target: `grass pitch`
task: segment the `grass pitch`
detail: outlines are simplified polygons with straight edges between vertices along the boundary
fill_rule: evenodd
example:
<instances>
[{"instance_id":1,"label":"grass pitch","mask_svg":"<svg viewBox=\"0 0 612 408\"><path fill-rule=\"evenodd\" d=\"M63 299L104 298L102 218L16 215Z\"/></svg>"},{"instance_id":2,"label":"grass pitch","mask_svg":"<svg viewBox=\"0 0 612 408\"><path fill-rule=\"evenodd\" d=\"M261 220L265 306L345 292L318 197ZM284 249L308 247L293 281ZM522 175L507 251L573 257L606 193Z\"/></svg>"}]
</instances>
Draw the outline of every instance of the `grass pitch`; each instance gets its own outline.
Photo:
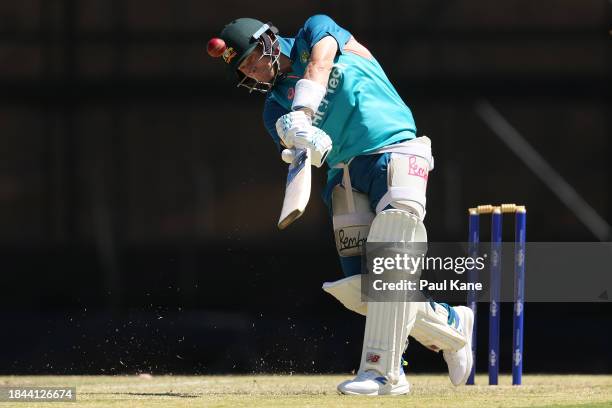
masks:
<instances>
[{"instance_id":1,"label":"grass pitch","mask_svg":"<svg viewBox=\"0 0 612 408\"><path fill-rule=\"evenodd\" d=\"M500 386L488 387L486 375L477 377L477 386L453 387L445 375L409 375L412 387L410 395L395 397L358 397L337 395L335 388L336 384L351 377L350 375L273 375L235 376L149 376L0 376L0 386L56 386L61 387L75 386L77 390L77 403L0 403L0 407L8 406L15 407L68 408L130 407L292 407L429 407L612 407L612 376L556 375L527 375L523 377L524 386L516 387L510 386L510 376L500 376Z\"/></svg>"}]
</instances>

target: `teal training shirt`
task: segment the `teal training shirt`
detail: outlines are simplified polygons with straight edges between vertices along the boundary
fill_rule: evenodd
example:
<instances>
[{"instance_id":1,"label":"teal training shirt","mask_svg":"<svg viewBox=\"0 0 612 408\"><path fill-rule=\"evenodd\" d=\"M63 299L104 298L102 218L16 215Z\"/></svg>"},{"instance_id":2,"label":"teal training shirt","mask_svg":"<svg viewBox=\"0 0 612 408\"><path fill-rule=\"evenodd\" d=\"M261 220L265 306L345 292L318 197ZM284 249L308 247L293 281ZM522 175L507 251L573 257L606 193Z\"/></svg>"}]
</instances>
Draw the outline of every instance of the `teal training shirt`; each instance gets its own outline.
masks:
<instances>
[{"instance_id":1,"label":"teal training shirt","mask_svg":"<svg viewBox=\"0 0 612 408\"><path fill-rule=\"evenodd\" d=\"M331 168L327 178L331 179L338 169L332 169L336 164L347 161L356 156L372 152L382 147L416 137L416 127L411 111L398 94L376 59L361 56L343 49L345 45L351 37L350 33L339 26L329 17L322 15L317 15L308 19L303 27L294 38L280 38L281 52L292 60L292 71L281 81L277 82L266 100L264 111L264 123L278 145L279 139L274 125L277 118L290 111L296 82L301 79L307 65L312 47L322 38L331 34L338 43L339 51L334 61L334 65L329 77L326 94L313 119L313 125L323 129L332 139L333 147L326 160Z\"/></svg>"}]
</instances>

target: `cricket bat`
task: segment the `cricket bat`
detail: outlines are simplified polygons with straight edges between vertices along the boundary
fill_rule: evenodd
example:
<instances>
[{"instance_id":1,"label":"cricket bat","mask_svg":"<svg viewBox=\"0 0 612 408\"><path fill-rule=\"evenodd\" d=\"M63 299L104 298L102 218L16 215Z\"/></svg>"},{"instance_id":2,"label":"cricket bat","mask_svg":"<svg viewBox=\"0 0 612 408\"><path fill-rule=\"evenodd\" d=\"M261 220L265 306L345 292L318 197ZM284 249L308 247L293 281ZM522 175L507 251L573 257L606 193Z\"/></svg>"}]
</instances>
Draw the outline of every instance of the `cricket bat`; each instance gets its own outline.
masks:
<instances>
[{"instance_id":1,"label":"cricket bat","mask_svg":"<svg viewBox=\"0 0 612 408\"><path fill-rule=\"evenodd\" d=\"M297 151L293 162L289 165L284 200L278 224L278 228L283 230L301 216L304 212L309 200L311 189L311 162L310 151L307 149L301 149Z\"/></svg>"}]
</instances>

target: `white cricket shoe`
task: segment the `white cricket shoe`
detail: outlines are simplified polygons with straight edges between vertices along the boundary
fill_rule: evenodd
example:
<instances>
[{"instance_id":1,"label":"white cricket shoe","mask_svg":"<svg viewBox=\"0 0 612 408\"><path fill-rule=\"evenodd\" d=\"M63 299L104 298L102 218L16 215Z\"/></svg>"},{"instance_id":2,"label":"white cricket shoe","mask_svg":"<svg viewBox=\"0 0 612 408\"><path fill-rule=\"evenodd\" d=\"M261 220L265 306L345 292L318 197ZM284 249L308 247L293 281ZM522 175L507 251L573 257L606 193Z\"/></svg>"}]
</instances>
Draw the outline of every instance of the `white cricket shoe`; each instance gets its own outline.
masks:
<instances>
[{"instance_id":1,"label":"white cricket shoe","mask_svg":"<svg viewBox=\"0 0 612 408\"><path fill-rule=\"evenodd\" d=\"M410 389L410 385L402 369L399 380L396 384L391 384L386 376L383 376L378 372L374 370L368 370L359 374L352 380L348 380L338 385L337 389L340 393L348 395L366 395L370 396L381 395L401 395L409 393Z\"/></svg>"},{"instance_id":2,"label":"white cricket shoe","mask_svg":"<svg viewBox=\"0 0 612 408\"><path fill-rule=\"evenodd\" d=\"M443 357L447 364L450 378L453 385L458 386L466 383L471 371L473 363L472 348L472 337L474 317L472 310L464 306L455 306L453 308L457 315L459 320L459 325L458 329L466 336L466 342L465 346L457 351L447 350L443 351Z\"/></svg>"}]
</instances>

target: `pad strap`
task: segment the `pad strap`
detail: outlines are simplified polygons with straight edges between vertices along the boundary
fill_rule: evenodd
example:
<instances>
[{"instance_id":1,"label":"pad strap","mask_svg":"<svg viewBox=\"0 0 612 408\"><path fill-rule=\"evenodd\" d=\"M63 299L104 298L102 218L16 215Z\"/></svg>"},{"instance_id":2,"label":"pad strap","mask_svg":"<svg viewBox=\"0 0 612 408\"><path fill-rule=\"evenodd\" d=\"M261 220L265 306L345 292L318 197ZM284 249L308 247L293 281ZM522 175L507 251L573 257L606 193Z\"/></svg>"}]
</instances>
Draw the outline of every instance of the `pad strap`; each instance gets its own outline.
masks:
<instances>
[{"instance_id":1,"label":"pad strap","mask_svg":"<svg viewBox=\"0 0 612 408\"><path fill-rule=\"evenodd\" d=\"M422 138L416 138L401 143L385 146L367 154L394 153L405 155L416 155L428 161L430 171L434 169L434 159L431 150L431 146L425 143L417 143Z\"/></svg>"},{"instance_id":2,"label":"pad strap","mask_svg":"<svg viewBox=\"0 0 612 408\"><path fill-rule=\"evenodd\" d=\"M424 204L426 203L426 196L423 191L415 188L409 187L394 187L390 186L387 191L380 200L376 208L376 212L378 213L382 211L389 205L393 202L397 201L406 200L418 201Z\"/></svg>"},{"instance_id":3,"label":"pad strap","mask_svg":"<svg viewBox=\"0 0 612 408\"><path fill-rule=\"evenodd\" d=\"M339 215L333 215L333 226L334 230L340 229L349 226L370 225L374 218L374 214L370 213L356 213L352 213Z\"/></svg>"}]
</instances>

